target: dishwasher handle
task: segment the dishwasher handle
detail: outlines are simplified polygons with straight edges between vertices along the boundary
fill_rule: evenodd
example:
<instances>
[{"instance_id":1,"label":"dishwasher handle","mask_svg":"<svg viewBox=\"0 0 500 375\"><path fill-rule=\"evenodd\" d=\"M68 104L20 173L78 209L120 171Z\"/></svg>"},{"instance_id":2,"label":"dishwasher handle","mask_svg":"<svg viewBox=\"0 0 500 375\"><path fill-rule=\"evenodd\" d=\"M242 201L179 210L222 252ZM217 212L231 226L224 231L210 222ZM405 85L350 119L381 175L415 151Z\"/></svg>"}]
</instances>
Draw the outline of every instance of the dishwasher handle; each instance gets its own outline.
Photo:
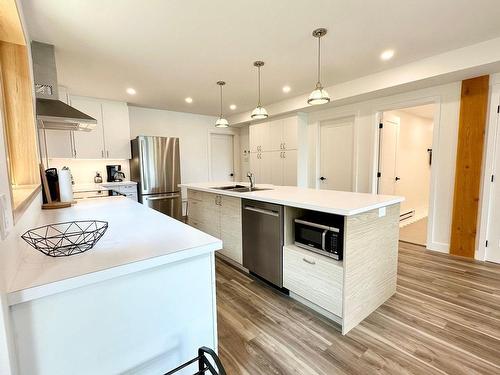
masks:
<instances>
[{"instance_id":1,"label":"dishwasher handle","mask_svg":"<svg viewBox=\"0 0 500 375\"><path fill-rule=\"evenodd\" d=\"M276 211L259 208L254 207L245 205L244 208L246 210L255 212L263 214L272 216L277 217L279 216L279 212Z\"/></svg>"}]
</instances>

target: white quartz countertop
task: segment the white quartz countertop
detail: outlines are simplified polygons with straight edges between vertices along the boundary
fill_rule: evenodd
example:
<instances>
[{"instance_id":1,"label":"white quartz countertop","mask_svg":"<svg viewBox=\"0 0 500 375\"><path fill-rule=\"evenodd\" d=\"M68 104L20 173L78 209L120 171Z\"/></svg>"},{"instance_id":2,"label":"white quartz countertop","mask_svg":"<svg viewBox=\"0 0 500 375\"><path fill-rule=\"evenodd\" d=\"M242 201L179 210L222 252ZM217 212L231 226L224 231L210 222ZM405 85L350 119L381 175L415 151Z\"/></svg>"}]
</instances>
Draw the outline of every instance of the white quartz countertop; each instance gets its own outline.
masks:
<instances>
[{"instance_id":1,"label":"white quartz countertop","mask_svg":"<svg viewBox=\"0 0 500 375\"><path fill-rule=\"evenodd\" d=\"M135 185L138 183L131 181L123 181L119 182L111 182L95 183L91 183L77 184L73 185L73 192L89 192L93 191L112 190L113 188L121 186Z\"/></svg>"},{"instance_id":2,"label":"white quartz countertop","mask_svg":"<svg viewBox=\"0 0 500 375\"><path fill-rule=\"evenodd\" d=\"M288 186L278 186L257 184L256 187L261 188L267 188L270 190L265 190L243 193L214 189L213 187L227 186L236 184L248 186L248 183L225 182L209 182L181 184L184 188L208 192L212 193L262 201L311 210L336 214L346 216L354 215L401 202L405 199L399 196L394 196L327 190L322 190Z\"/></svg>"},{"instance_id":3,"label":"white quartz countertop","mask_svg":"<svg viewBox=\"0 0 500 375\"><path fill-rule=\"evenodd\" d=\"M222 241L172 218L124 197L111 197L107 198L82 200L70 208L42 211L36 223L31 228L53 223L77 220L103 220L109 223L108 230L94 247L86 252L68 257L53 258L45 255L30 246L17 234L5 245L10 246L10 253L20 257L17 262L8 262L14 264L18 264L16 272L12 272L11 280L7 280L7 291L9 303L13 304L21 302L119 276L219 250L222 246Z\"/></svg>"}]
</instances>

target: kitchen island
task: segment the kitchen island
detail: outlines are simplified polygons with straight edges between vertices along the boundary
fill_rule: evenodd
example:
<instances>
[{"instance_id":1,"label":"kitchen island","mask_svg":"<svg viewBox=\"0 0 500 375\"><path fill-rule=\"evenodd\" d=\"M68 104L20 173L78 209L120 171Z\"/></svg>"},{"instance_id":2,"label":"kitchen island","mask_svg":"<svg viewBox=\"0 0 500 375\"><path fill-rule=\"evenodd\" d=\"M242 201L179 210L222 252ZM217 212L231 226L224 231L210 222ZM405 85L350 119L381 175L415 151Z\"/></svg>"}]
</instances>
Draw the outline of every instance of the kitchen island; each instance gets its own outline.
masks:
<instances>
[{"instance_id":1,"label":"kitchen island","mask_svg":"<svg viewBox=\"0 0 500 375\"><path fill-rule=\"evenodd\" d=\"M211 182L205 183L182 184L188 193L188 221L190 225L222 239L225 247L218 254L226 261L246 271L243 248L245 227L243 207L249 201L270 203L282 208L282 248L280 249L282 285L291 296L341 325L343 334L352 329L396 292L398 243L399 235L399 206L403 197L301 188L287 186L257 185L257 191L241 192L246 189L226 189L235 182ZM335 216L336 220L341 222L343 259L339 260L296 246L294 221L304 215L318 212ZM259 208L248 207L253 211L263 211ZM251 236L256 237L259 233L254 230ZM260 225L261 231L266 231L265 226Z\"/></svg>"},{"instance_id":2,"label":"kitchen island","mask_svg":"<svg viewBox=\"0 0 500 375\"><path fill-rule=\"evenodd\" d=\"M107 221L110 227L93 249L81 254L60 258L51 258L32 248L15 233L2 244L9 255L2 267L2 273L8 278L4 282L10 335L12 339L10 348L16 360L19 374L115 374L119 373L150 374L163 373L194 357L200 345L217 349L214 252L223 246L220 240L126 198L116 197L82 200L70 208L42 211L39 217L24 230L51 223L91 219Z\"/></svg>"}]
</instances>

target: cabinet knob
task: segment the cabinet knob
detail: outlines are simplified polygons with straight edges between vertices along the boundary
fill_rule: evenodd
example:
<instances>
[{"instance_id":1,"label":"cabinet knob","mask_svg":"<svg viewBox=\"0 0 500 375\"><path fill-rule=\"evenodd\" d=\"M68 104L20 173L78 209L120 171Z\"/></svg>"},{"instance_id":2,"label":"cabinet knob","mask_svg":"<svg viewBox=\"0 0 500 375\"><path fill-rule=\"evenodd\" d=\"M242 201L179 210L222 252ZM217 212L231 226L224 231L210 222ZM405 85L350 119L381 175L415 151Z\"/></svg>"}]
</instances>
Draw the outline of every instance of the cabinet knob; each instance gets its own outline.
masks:
<instances>
[{"instance_id":1,"label":"cabinet knob","mask_svg":"<svg viewBox=\"0 0 500 375\"><path fill-rule=\"evenodd\" d=\"M326 177L321 176L320 179L322 181L326 180Z\"/></svg>"}]
</instances>

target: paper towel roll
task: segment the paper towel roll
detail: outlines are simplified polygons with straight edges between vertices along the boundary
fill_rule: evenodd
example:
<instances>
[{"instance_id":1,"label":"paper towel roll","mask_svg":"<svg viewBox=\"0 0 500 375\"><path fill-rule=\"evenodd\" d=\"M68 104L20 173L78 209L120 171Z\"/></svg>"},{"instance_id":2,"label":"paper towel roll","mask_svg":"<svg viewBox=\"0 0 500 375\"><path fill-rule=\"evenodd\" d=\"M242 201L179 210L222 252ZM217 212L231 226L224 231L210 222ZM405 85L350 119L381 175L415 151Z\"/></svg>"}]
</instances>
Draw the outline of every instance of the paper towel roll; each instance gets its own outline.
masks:
<instances>
[{"instance_id":1,"label":"paper towel roll","mask_svg":"<svg viewBox=\"0 0 500 375\"><path fill-rule=\"evenodd\" d=\"M69 169L62 169L59 173L59 184L60 198L61 202L72 202L73 200L73 191L71 177L71 173Z\"/></svg>"}]
</instances>

